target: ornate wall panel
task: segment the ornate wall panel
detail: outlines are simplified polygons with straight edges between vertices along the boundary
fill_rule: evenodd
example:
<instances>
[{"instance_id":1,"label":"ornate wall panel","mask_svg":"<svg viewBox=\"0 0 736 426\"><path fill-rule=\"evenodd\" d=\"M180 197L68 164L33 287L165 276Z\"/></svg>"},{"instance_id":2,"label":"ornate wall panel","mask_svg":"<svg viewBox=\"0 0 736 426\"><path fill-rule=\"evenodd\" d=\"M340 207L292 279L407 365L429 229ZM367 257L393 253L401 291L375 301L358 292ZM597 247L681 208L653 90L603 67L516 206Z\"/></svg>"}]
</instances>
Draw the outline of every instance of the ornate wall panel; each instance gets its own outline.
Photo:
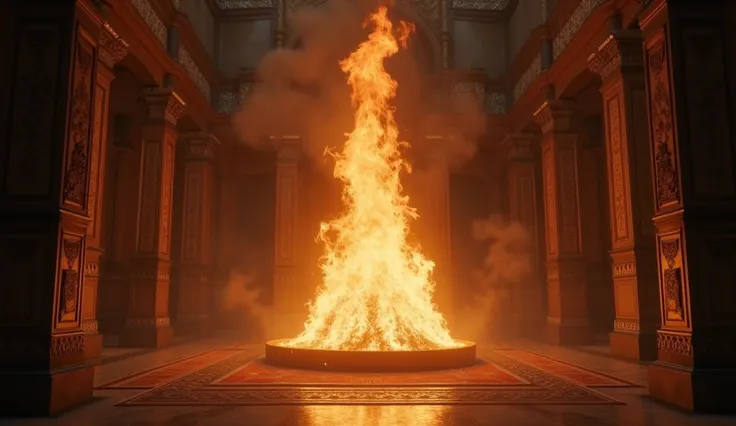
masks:
<instances>
[{"instance_id":1,"label":"ornate wall panel","mask_svg":"<svg viewBox=\"0 0 736 426\"><path fill-rule=\"evenodd\" d=\"M149 2L149 0L131 0L132 4L144 21L149 27L163 47L166 48L167 44L168 31L166 26L162 20L155 11Z\"/></svg>"},{"instance_id":2,"label":"ornate wall panel","mask_svg":"<svg viewBox=\"0 0 736 426\"><path fill-rule=\"evenodd\" d=\"M452 0L452 7L458 9L478 10L489 11L501 11L505 10L508 6L511 0Z\"/></svg>"},{"instance_id":3,"label":"ornate wall panel","mask_svg":"<svg viewBox=\"0 0 736 426\"><path fill-rule=\"evenodd\" d=\"M582 0L561 30L555 37L552 44L553 58L557 58L567 46L582 26L598 5L602 4L604 0Z\"/></svg>"},{"instance_id":4,"label":"ornate wall panel","mask_svg":"<svg viewBox=\"0 0 736 426\"><path fill-rule=\"evenodd\" d=\"M197 65L194 61L186 48L180 44L178 54L178 60L204 97L209 101L211 100L211 87L205 76L202 73Z\"/></svg>"},{"instance_id":5,"label":"ornate wall panel","mask_svg":"<svg viewBox=\"0 0 736 426\"><path fill-rule=\"evenodd\" d=\"M93 77L95 70L96 59L94 45L84 38L80 36L74 56L74 69L72 79L72 103L68 126L70 143L68 148L66 170L64 175L63 194L63 206L80 211L85 211L87 206L89 158L91 146L92 128L91 124L94 105L94 92L95 82Z\"/></svg>"},{"instance_id":6,"label":"ornate wall panel","mask_svg":"<svg viewBox=\"0 0 736 426\"><path fill-rule=\"evenodd\" d=\"M672 110L672 99L670 88L669 54L664 32L662 29L653 37L648 40L645 54L647 65L647 73L649 89L651 148L653 154L654 168L655 194L656 200L655 207L656 211L660 211L664 208L680 204L680 185L677 173L678 166L677 159L673 111Z\"/></svg>"}]
</instances>

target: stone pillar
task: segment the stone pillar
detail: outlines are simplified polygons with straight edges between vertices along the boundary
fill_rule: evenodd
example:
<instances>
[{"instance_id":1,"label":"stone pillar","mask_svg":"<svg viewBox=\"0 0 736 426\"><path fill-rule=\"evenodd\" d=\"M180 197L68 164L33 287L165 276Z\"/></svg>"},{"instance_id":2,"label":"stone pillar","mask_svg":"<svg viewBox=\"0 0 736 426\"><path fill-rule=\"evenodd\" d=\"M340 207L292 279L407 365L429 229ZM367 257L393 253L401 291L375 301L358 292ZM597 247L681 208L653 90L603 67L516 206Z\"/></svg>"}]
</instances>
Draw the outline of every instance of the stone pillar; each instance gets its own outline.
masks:
<instances>
[{"instance_id":1,"label":"stone pillar","mask_svg":"<svg viewBox=\"0 0 736 426\"><path fill-rule=\"evenodd\" d=\"M177 190L181 197L181 241L179 249L178 280L179 292L176 331L188 334L207 334L211 329L211 309L213 301L213 251L214 231L213 233L215 194L215 171L214 167L215 153L220 143L212 134L201 132L182 135L183 171L181 182L181 188Z\"/></svg>"},{"instance_id":2,"label":"stone pillar","mask_svg":"<svg viewBox=\"0 0 736 426\"><path fill-rule=\"evenodd\" d=\"M646 118L646 96L642 58L641 35L637 30L619 31L609 37L589 59L590 69L601 75L603 82L601 90L603 100L610 213L611 251L615 305L614 329L610 336L610 347L614 354L641 360L656 360L656 331L659 323L655 241L653 224L649 219L653 213L653 206L649 149Z\"/></svg>"},{"instance_id":3,"label":"stone pillar","mask_svg":"<svg viewBox=\"0 0 736 426\"><path fill-rule=\"evenodd\" d=\"M14 0L1 8L0 21L5 43L13 53L4 57L0 78L5 89L1 91L0 147L0 268L3 272L0 296L0 382L5 390L0 402L0 415L42 416L53 415L92 399L94 370L85 363L82 324L83 277L90 220L89 192L90 158L95 123L96 69L101 21L85 2L40 0Z\"/></svg>"},{"instance_id":4,"label":"stone pillar","mask_svg":"<svg viewBox=\"0 0 736 426\"><path fill-rule=\"evenodd\" d=\"M86 252L86 262L84 270L84 297L82 301L82 328L85 333L84 338L85 359L94 360L100 358L102 347L102 336L98 331L97 311L98 287L100 276L100 259L104 252L101 239L103 198L108 128L110 84L114 78L113 68L127 53L128 45L108 24L104 24L99 41L95 94L93 103L94 111L91 144L89 160L90 162L88 200L88 212L90 219Z\"/></svg>"},{"instance_id":5,"label":"stone pillar","mask_svg":"<svg viewBox=\"0 0 736 426\"><path fill-rule=\"evenodd\" d=\"M736 6L729 0L694 2L683 0L657 0L649 3L639 16L644 42L645 74L648 99L651 161L654 187L654 220L658 266L661 327L657 334L658 361L649 368L649 393L655 398L688 410L714 412L735 412L731 390L736 379L736 172L733 119L736 115L733 89L736 79L734 75L736 35L733 31Z\"/></svg>"},{"instance_id":6,"label":"stone pillar","mask_svg":"<svg viewBox=\"0 0 736 426\"><path fill-rule=\"evenodd\" d=\"M564 101L547 101L535 112L534 117L542 131L542 153L543 187L545 214L547 266L546 264L548 306L545 333L547 339L556 344L580 344L589 341L591 334L589 326L586 298L586 267L583 256L579 208L580 200L578 180L578 136L572 130L572 108Z\"/></svg>"},{"instance_id":7,"label":"stone pillar","mask_svg":"<svg viewBox=\"0 0 736 426\"><path fill-rule=\"evenodd\" d=\"M543 320L540 314L543 308L542 303L542 290L539 278L539 257L537 248L540 240L538 234L538 220L539 210L537 194L536 162L534 148L537 138L531 134L515 134L506 136L502 143L506 150L508 157L506 176L509 220L521 224L528 233L531 262L534 269L531 277L520 286L513 289L511 294L512 304L511 308L513 323L516 332L521 335L532 335L539 331Z\"/></svg>"},{"instance_id":8,"label":"stone pillar","mask_svg":"<svg viewBox=\"0 0 736 426\"><path fill-rule=\"evenodd\" d=\"M185 104L177 94L169 89L155 87L144 89L143 100L147 109L147 121L142 128L141 163L136 251L131 270L129 310L121 341L124 346L143 347L161 347L171 343L172 337L169 315L169 298L171 259L171 229L174 171L175 144L178 137L176 123L183 111Z\"/></svg>"},{"instance_id":9,"label":"stone pillar","mask_svg":"<svg viewBox=\"0 0 736 426\"><path fill-rule=\"evenodd\" d=\"M299 136L283 136L270 138L277 152L276 174L275 251L274 264L273 301L274 305L272 327L269 331L270 337L284 338L296 335L302 328L307 312L304 306L313 294L305 295L299 280L299 236L302 231L299 226L299 213L301 178L300 174L301 141Z\"/></svg>"}]
</instances>

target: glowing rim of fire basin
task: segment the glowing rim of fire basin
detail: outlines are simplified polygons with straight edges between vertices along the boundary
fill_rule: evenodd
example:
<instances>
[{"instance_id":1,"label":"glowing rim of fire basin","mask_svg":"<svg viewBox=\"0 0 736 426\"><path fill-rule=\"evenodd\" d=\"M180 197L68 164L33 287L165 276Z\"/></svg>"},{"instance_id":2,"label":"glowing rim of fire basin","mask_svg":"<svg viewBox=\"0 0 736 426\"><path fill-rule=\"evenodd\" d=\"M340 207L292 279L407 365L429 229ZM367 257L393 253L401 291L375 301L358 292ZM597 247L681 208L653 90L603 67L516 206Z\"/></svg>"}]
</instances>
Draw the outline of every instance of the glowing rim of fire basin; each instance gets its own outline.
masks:
<instances>
[{"instance_id":1,"label":"glowing rim of fire basin","mask_svg":"<svg viewBox=\"0 0 736 426\"><path fill-rule=\"evenodd\" d=\"M355 125L340 153L333 153L335 160L334 176L344 182L343 201L345 208L341 216L321 225L319 236L326 246L322 263L323 283L310 307L310 314L301 334L291 339L272 340L266 343L266 363L287 367L332 370L393 371L447 369L473 365L476 360L476 343L452 338L445 319L432 301L434 283L431 277L434 264L408 242L409 221L418 217L402 190L400 174L408 165L401 156L402 143L399 138L391 101L395 96L397 84L384 68L384 60L398 52L400 43L404 46L413 27L401 22L396 32L387 16L387 7L381 6L364 25L372 22L374 27L367 39L340 64L352 89L352 99L355 110Z\"/></svg>"}]
</instances>

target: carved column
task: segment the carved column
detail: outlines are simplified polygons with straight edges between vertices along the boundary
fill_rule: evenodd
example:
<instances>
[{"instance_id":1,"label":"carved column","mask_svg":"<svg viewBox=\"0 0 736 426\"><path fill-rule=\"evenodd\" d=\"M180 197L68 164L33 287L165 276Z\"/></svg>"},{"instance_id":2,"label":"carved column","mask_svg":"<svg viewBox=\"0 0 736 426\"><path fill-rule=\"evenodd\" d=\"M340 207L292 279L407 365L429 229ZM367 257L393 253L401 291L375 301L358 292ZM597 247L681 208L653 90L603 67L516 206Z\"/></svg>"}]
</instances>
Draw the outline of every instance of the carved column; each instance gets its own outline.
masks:
<instances>
[{"instance_id":1,"label":"carved column","mask_svg":"<svg viewBox=\"0 0 736 426\"><path fill-rule=\"evenodd\" d=\"M635 359L648 360L656 359L656 331L659 323L656 269L656 255L653 224L649 219L653 213L653 205L646 116L646 96L642 58L641 36L639 31L618 31L607 39L589 59L590 69L601 75L603 82L601 89L604 106L606 149L610 212L611 251L616 318L610 338L611 351L615 354Z\"/></svg>"},{"instance_id":2,"label":"carved column","mask_svg":"<svg viewBox=\"0 0 736 426\"><path fill-rule=\"evenodd\" d=\"M571 124L572 112L571 107L561 101L547 101L533 114L542 131L542 161L546 235L548 312L546 322L545 333L548 340L557 344L576 344L588 342L590 335L586 298L586 267L583 256L579 207L580 201L578 178L578 136L573 132Z\"/></svg>"},{"instance_id":3,"label":"carved column","mask_svg":"<svg viewBox=\"0 0 736 426\"><path fill-rule=\"evenodd\" d=\"M506 176L509 220L520 223L528 233L531 260L534 270L532 276L519 287L512 289L512 304L511 309L514 329L521 335L530 335L538 332L543 320L541 315L542 309L542 290L539 278L539 263L537 247L539 243L538 230L538 220L539 208L537 198L536 162L534 148L537 138L531 134L516 134L507 136L502 142L507 152L508 158Z\"/></svg>"},{"instance_id":4,"label":"carved column","mask_svg":"<svg viewBox=\"0 0 736 426\"><path fill-rule=\"evenodd\" d=\"M731 395L736 375L736 161L733 126L736 77L734 73L736 41L733 31L736 6L729 0L718 0L696 3L683 0L651 1L639 17L644 39L645 70L649 113L650 147L654 187L654 216L660 295L661 327L657 336L658 361L649 368L649 392L655 398L693 411L736 412Z\"/></svg>"},{"instance_id":5,"label":"carved column","mask_svg":"<svg viewBox=\"0 0 736 426\"><path fill-rule=\"evenodd\" d=\"M122 337L122 345L138 347L158 347L170 344L172 337L169 315L169 296L171 261L171 229L174 170L175 144L178 137L176 124L186 105L174 91L163 88L149 88L144 90L143 99L147 112L147 121L142 128L141 163L136 251L131 270L129 311Z\"/></svg>"},{"instance_id":6,"label":"carved column","mask_svg":"<svg viewBox=\"0 0 736 426\"><path fill-rule=\"evenodd\" d=\"M82 328L85 333L84 345L85 359L92 360L99 358L102 350L102 336L98 331L97 311L98 287L100 276L100 260L104 251L101 239L103 197L108 127L110 85L114 77L112 69L127 53L128 45L108 24L104 24L100 37L94 101L94 110L90 157L88 204L89 222L84 281L84 297L82 301Z\"/></svg>"},{"instance_id":7,"label":"carved column","mask_svg":"<svg viewBox=\"0 0 736 426\"><path fill-rule=\"evenodd\" d=\"M202 334L211 331L211 310L213 299L212 279L213 275L213 227L215 196L215 172L214 167L215 153L220 143L212 134L196 132L183 135L180 139L182 145L183 161L181 186L177 191L181 198L180 239L178 273L178 290L177 333Z\"/></svg>"},{"instance_id":8,"label":"carved column","mask_svg":"<svg viewBox=\"0 0 736 426\"><path fill-rule=\"evenodd\" d=\"M303 305L314 295L305 295L299 279L299 236L302 231L299 226L300 177L301 139L297 136L271 137L277 152L276 177L276 206L274 276L273 289L274 317L271 332L275 337L282 338L295 335L301 331L307 312Z\"/></svg>"},{"instance_id":9,"label":"carved column","mask_svg":"<svg viewBox=\"0 0 736 426\"><path fill-rule=\"evenodd\" d=\"M0 134L0 216L0 268L3 272L0 294L0 381L6 389L0 401L0 415L42 416L55 414L92 399L94 371L85 363L82 324L83 277L90 219L89 192L90 156L94 131L98 42L102 21L85 3L69 1L14 0L3 6L0 21L5 43L13 53L5 56L0 75L4 89L0 93Z\"/></svg>"}]
</instances>

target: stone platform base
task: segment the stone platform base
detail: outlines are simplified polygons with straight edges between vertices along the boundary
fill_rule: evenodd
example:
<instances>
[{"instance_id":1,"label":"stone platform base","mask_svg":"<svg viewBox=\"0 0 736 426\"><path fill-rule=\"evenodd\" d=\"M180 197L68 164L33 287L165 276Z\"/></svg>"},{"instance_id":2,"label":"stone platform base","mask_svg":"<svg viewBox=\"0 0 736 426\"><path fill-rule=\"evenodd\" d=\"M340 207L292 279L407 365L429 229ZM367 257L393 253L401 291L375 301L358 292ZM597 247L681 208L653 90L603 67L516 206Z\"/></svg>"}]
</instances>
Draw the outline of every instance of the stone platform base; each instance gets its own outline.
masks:
<instances>
[{"instance_id":1,"label":"stone platform base","mask_svg":"<svg viewBox=\"0 0 736 426\"><path fill-rule=\"evenodd\" d=\"M94 369L86 365L56 371L0 373L0 382L5 390L3 396L0 400L0 416L27 417L43 417L57 415L69 409L91 400L93 396L94 374Z\"/></svg>"},{"instance_id":2,"label":"stone platform base","mask_svg":"<svg viewBox=\"0 0 736 426\"><path fill-rule=\"evenodd\" d=\"M650 396L660 401L692 412L720 414L736 414L736 405L733 401L733 386L736 381L736 369L693 369L657 362L649 367L648 371L649 391Z\"/></svg>"}]
</instances>

